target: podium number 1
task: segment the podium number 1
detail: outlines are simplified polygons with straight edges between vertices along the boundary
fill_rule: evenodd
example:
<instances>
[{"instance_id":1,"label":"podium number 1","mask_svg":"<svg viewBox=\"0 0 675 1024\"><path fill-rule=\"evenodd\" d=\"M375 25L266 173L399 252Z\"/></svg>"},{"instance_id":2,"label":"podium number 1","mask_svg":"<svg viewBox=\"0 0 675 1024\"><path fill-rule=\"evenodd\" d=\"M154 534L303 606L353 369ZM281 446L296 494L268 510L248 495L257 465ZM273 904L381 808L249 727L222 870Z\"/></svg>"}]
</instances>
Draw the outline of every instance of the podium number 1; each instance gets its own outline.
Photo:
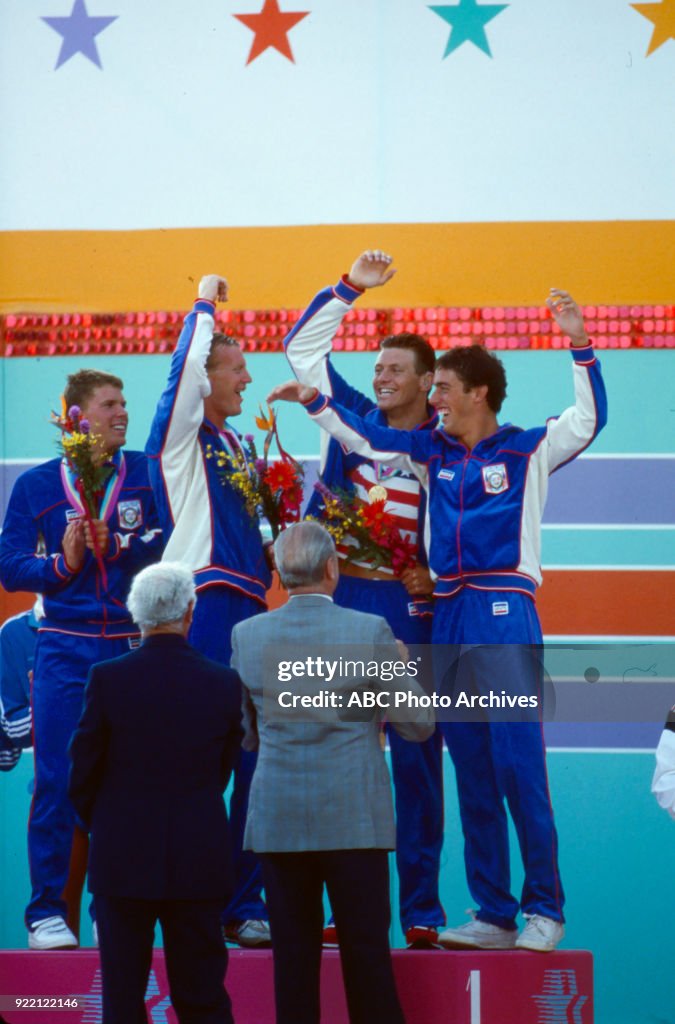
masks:
<instances>
[{"instance_id":1,"label":"podium number 1","mask_svg":"<svg viewBox=\"0 0 675 1024\"><path fill-rule=\"evenodd\" d=\"M466 987L466 990L470 992L470 1024L481 1024L480 986L480 970L472 970L469 974Z\"/></svg>"}]
</instances>

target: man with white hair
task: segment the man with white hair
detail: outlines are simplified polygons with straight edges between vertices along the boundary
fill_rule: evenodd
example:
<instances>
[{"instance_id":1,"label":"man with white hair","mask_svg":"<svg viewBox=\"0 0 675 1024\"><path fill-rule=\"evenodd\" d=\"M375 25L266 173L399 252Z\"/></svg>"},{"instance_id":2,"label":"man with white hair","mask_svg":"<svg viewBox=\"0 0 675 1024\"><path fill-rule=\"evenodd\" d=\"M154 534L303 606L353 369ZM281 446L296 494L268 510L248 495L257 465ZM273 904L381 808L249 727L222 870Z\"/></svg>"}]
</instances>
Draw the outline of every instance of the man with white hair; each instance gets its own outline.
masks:
<instances>
[{"instance_id":1,"label":"man with white hair","mask_svg":"<svg viewBox=\"0 0 675 1024\"><path fill-rule=\"evenodd\" d=\"M69 795L81 820L90 832L89 883L96 909L103 984L103 1024L128 1024L146 1019L144 1003L156 921L161 923L171 998L180 1024L232 1024L231 1004L223 984L228 959L220 928L220 916L234 885L230 832L223 796L241 741L241 685L236 672L203 656L186 642L196 602L192 570L179 563L164 562L149 567L135 577L128 600L129 611L142 632L142 646L123 657L93 665L88 679L83 713L70 745L71 766Z\"/></svg>"}]
</instances>

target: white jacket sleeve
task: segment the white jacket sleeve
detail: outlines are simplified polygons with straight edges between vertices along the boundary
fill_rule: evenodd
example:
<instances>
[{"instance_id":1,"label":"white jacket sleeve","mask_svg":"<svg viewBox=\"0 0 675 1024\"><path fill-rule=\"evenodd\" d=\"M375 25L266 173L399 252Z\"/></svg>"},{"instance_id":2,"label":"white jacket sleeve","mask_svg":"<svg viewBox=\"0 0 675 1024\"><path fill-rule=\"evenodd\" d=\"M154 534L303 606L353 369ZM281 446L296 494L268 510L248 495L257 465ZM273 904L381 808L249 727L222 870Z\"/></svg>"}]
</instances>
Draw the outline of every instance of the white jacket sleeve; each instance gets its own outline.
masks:
<instances>
[{"instance_id":1,"label":"white jacket sleeve","mask_svg":"<svg viewBox=\"0 0 675 1024\"><path fill-rule=\"evenodd\" d=\"M591 345L570 349L574 363L575 404L564 411L559 417L549 420L547 424L546 448L548 469L549 473L575 458L588 447L607 422L607 399L599 362L595 356Z\"/></svg>"},{"instance_id":2,"label":"white jacket sleeve","mask_svg":"<svg viewBox=\"0 0 675 1024\"><path fill-rule=\"evenodd\" d=\"M656 765L651 788L660 806L669 813L671 817L675 820L675 731L667 727L663 732L656 750Z\"/></svg>"},{"instance_id":3,"label":"white jacket sleeve","mask_svg":"<svg viewBox=\"0 0 675 1024\"><path fill-rule=\"evenodd\" d=\"M333 339L345 315L362 292L352 286L343 278L333 287L325 288L316 295L284 341L285 354L296 377L302 384L315 387L324 394L333 395L328 368L328 360L331 354Z\"/></svg>"}]
</instances>

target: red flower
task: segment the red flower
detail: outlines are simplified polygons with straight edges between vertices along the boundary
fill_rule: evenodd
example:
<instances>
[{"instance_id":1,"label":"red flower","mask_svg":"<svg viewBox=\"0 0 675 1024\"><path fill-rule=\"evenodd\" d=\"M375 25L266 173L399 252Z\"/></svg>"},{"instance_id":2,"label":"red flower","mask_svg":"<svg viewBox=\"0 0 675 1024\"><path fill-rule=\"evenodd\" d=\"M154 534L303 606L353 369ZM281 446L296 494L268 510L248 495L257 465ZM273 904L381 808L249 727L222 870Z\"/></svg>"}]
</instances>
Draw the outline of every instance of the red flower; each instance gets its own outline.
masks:
<instances>
[{"instance_id":1,"label":"red flower","mask_svg":"<svg viewBox=\"0 0 675 1024\"><path fill-rule=\"evenodd\" d=\"M416 563L416 553L414 545L406 538L399 533L395 540L391 550L392 560L392 568L395 573L399 574L407 568L412 568Z\"/></svg>"},{"instance_id":2,"label":"red flower","mask_svg":"<svg viewBox=\"0 0 675 1024\"><path fill-rule=\"evenodd\" d=\"M278 461L269 465L264 473L263 482L269 486L272 491L288 491L297 487L298 483L295 469L292 465L284 461Z\"/></svg>"},{"instance_id":3,"label":"red flower","mask_svg":"<svg viewBox=\"0 0 675 1024\"><path fill-rule=\"evenodd\" d=\"M386 537L393 527L393 520L391 515L385 511L386 499L382 499L372 503L364 504L360 511L363 517L364 526L370 531L374 538L381 540Z\"/></svg>"}]
</instances>

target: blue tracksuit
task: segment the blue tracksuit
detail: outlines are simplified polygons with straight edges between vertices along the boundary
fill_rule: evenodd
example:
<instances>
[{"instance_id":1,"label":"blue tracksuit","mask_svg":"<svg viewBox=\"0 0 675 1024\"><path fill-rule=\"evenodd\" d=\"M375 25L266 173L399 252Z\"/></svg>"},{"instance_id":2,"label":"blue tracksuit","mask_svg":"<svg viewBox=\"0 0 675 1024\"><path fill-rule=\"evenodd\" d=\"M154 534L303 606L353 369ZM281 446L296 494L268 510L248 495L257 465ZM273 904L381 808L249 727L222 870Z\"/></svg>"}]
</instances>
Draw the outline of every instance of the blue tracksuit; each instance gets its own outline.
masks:
<instances>
[{"instance_id":1,"label":"blue tracksuit","mask_svg":"<svg viewBox=\"0 0 675 1024\"><path fill-rule=\"evenodd\" d=\"M28 925L54 915L65 916L66 908L61 896L68 874L74 816L66 791L68 770L67 745L81 713L84 686L91 664L126 652L139 635L126 610L125 603L131 579L141 568L160 557L162 539L147 473L147 460L141 452L117 452L113 459L114 471L108 481L101 514L110 529L110 546L105 558L107 589L93 555L87 550L81 570L72 573L64 559L60 544L68 523L82 512L69 472L58 458L23 473L16 482L10 498L0 542L0 581L8 591L26 590L43 594L45 615L39 626L33 681L33 723L35 766L35 788L29 823L29 856L33 894L25 916Z\"/></svg>"},{"instance_id":2,"label":"blue tracksuit","mask_svg":"<svg viewBox=\"0 0 675 1024\"><path fill-rule=\"evenodd\" d=\"M266 610L266 592L271 582L258 521L247 513L242 496L224 482L210 451L241 451L240 435L227 423L222 429L204 418L203 399L211 393L206 367L214 326L215 303L200 298L187 317L171 362L167 385L159 401L145 450L150 458L150 475L167 543L163 559L183 562L193 569L198 596L190 641L200 652L229 666L231 651L231 630L238 621ZM255 766L255 754L241 751L234 769L234 786L230 814L235 847L236 891L226 915L227 920L263 919L267 916L261 897L262 880L259 867L253 855L241 850L251 776Z\"/></svg>"},{"instance_id":3,"label":"blue tracksuit","mask_svg":"<svg viewBox=\"0 0 675 1024\"><path fill-rule=\"evenodd\" d=\"M510 692L536 695L540 682L531 645L541 644L541 631L533 599L540 580L541 521L550 474L584 450L606 423L606 397L599 364L590 346L572 349L576 404L540 428L525 430L506 424L470 450L442 430L404 432L374 426L321 393L305 407L347 449L414 472L428 490L431 526L430 567L436 578L433 644L458 646L468 656L462 661L466 684L482 692L496 682ZM557 842L546 777L543 735L540 721L479 721L444 723L444 733L455 765L464 835L467 879L481 919L505 928L514 928L518 902L509 893L508 838L503 802L505 798L517 829L526 875L520 905L524 912L562 920L563 895L557 865Z\"/></svg>"},{"instance_id":4,"label":"blue tracksuit","mask_svg":"<svg viewBox=\"0 0 675 1024\"><path fill-rule=\"evenodd\" d=\"M388 727L396 805L397 834L396 847L401 925L404 931L415 925L441 927L446 919L439 898L438 883L443 834L442 738L439 730L424 743L414 743L400 737L395 730ZM388 421L375 402L348 384L331 363L332 340L344 314L361 293L344 278L333 288L325 288L315 297L284 342L288 360L299 381L321 388L341 405L375 425L386 426ZM405 470L388 469L382 473L376 463L356 453L346 454L338 442L331 438L327 445L322 443L321 479L329 488L354 489L364 499L369 485L377 483L385 485L401 531L417 541L419 561L426 566L426 554L423 542L427 501L415 475ZM383 616L396 636L410 646L430 644L433 606L429 600L412 597L399 579L363 578L342 574L334 598L338 605ZM307 514L321 516L322 499L316 491L308 503ZM430 419L417 429L428 431L436 420L430 412ZM347 544L338 546L338 554L347 554Z\"/></svg>"},{"instance_id":5,"label":"blue tracksuit","mask_svg":"<svg viewBox=\"0 0 675 1024\"><path fill-rule=\"evenodd\" d=\"M32 746L32 715L30 701L29 673L33 671L37 638L38 620L33 609L16 615L4 622L0 630L0 770L9 771L18 761L22 750Z\"/></svg>"},{"instance_id":6,"label":"blue tracksuit","mask_svg":"<svg viewBox=\"0 0 675 1024\"><path fill-rule=\"evenodd\" d=\"M31 691L29 675L33 670L38 632L38 620L34 609L9 617L0 630L0 771L9 771L17 763L21 752L33 745L33 715L31 711Z\"/></svg>"}]
</instances>

